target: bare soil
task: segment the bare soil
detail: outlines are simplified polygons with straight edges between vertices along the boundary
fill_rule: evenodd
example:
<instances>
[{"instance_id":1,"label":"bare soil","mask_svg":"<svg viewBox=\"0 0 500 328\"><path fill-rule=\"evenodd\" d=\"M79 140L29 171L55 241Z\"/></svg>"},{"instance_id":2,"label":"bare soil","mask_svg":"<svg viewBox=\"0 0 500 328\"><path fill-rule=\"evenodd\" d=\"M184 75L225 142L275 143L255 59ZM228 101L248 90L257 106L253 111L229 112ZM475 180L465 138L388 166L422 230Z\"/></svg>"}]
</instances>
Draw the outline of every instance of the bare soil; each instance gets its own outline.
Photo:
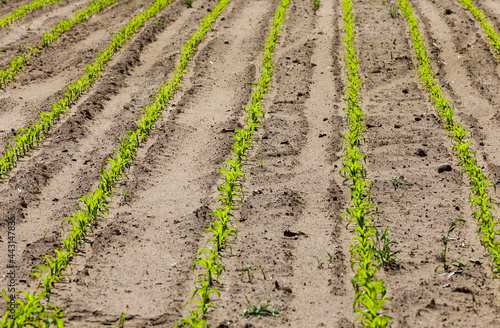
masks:
<instances>
[{"instance_id":1,"label":"bare soil","mask_svg":"<svg viewBox=\"0 0 500 328\"><path fill-rule=\"evenodd\" d=\"M353 294L349 247L353 234L341 217L351 197L339 174L342 136L348 129L344 116L341 0L321 0L321 8L313 15L310 1L292 0L274 58L275 70L271 88L264 103L266 117L246 166L245 198L236 213L238 236L224 256L225 269L218 306L208 315L213 327L351 327ZM126 181L117 185L111 209L73 262L68 280L57 285L52 300L66 311L65 327L116 327L122 312L126 314L126 327L173 327L192 307L183 307L195 285L191 266L198 250L206 243L211 211L217 207L218 172L231 151L233 129L243 126L243 108L249 101L252 83L258 78L261 52L278 1L234 0L201 44L178 93L147 142L143 145ZM375 183L371 195L379 208L377 227L391 230L390 238L398 243L398 267L378 271L388 290L387 314L394 318L392 327L499 327L499 281L492 278L489 258L480 244L468 199L469 186L450 150L452 145L415 73L416 66L405 20L388 15L391 1L355 0L358 48L364 82L363 108L367 115L366 146L368 178ZM196 0L189 9L179 0L158 13L112 60L99 82L77 102L39 149L27 156L0 186L0 264L7 266L7 217L16 216L17 254L17 289L32 292L38 283L29 273L51 253L62 235L61 222L78 208L77 199L96 188L99 170L147 105L153 92L166 82L173 71L180 47L216 2L212 0ZM439 82L456 108L456 116L472 133L472 141L480 163L493 183L500 181L499 133L500 69L479 25L455 0L413 0ZM67 82L76 79L124 24L152 1L122 0L69 32L33 59L28 68L0 93L0 142L4 145L17 129L23 127L60 96ZM2 67L19 52L19 47L34 44L54 23L86 6L87 1L74 0L39 10L0 32L0 63ZM470 268L450 275L435 274L443 247L442 238L457 217L468 221L452 233L448 249L448 259L458 259ZM281 316L249 320L241 317L248 297L251 303L272 304ZM500 4L494 0L481 0L480 5L500 31ZM22 1L0 2L0 15L14 9ZM399 176L412 184L395 187L390 180ZM452 171L437 172L440 164L451 164ZM1 274L2 289L7 289L7 277ZM1 300L2 316L7 304Z\"/></svg>"}]
</instances>

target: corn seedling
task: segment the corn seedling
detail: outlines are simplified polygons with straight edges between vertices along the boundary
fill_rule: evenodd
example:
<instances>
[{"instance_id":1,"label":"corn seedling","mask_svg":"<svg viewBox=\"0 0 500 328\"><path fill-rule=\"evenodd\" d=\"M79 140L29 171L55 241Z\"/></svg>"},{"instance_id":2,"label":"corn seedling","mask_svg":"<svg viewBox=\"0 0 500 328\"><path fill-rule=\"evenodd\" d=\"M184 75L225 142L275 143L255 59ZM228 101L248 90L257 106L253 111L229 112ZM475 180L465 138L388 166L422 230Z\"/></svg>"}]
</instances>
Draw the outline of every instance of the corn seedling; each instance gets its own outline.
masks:
<instances>
[{"instance_id":1,"label":"corn seedling","mask_svg":"<svg viewBox=\"0 0 500 328\"><path fill-rule=\"evenodd\" d=\"M124 328L124 326L126 318L126 314L124 313L122 313L119 324L119 328Z\"/></svg>"},{"instance_id":2,"label":"corn seedling","mask_svg":"<svg viewBox=\"0 0 500 328\"><path fill-rule=\"evenodd\" d=\"M235 141L232 147L231 158L226 160L224 166L218 173L223 181L217 188L220 195L217 199L221 206L211 213L212 222L205 232L212 233L204 248L197 252L199 257L194 262L192 268L200 267L203 271L195 278L195 289L191 291L192 298L198 295L199 299L193 299L186 304L192 303L199 306L190 311L190 317L182 319L177 327L209 327L206 316L209 306L215 306L211 298L212 293L221 296L216 284L221 284L220 277L225 268L222 262L222 251L226 248L231 248L227 242L228 237L237 235L237 230L233 223L233 211L244 198L242 186L245 177L243 169L247 159L247 152L253 148L255 131L264 118L265 111L262 105L262 99L270 87L273 70L272 57L286 12L290 0L282 0L279 7L275 13L271 28L267 37L261 61L260 76L257 82L253 87L250 104L245 107L246 116L244 120L245 124L244 128L236 130L232 137Z\"/></svg>"},{"instance_id":3,"label":"corn seedling","mask_svg":"<svg viewBox=\"0 0 500 328\"><path fill-rule=\"evenodd\" d=\"M59 3L65 0L36 0L28 4L21 5L20 7L13 12L6 15L0 18L0 29L9 26L14 22L24 17L30 13L34 11L50 5L55 3Z\"/></svg>"},{"instance_id":4,"label":"corn seedling","mask_svg":"<svg viewBox=\"0 0 500 328\"><path fill-rule=\"evenodd\" d=\"M144 116L137 121L137 130L128 132L122 139L121 146L114 152L115 158L108 158L107 163L108 168L101 168L99 185L96 190L80 198L81 209L62 222L68 224L67 235L60 243L61 249L55 251L58 257L46 256L46 265L38 266L34 275L42 278L39 287L45 288L41 292L23 293L27 302L16 300L19 305L14 313L7 312L2 322L2 327L24 327L29 317L29 323L38 327L49 327L51 323L57 323L57 327L63 327L62 318L65 313L58 308L49 304L51 287L63 277L70 261L73 257L78 255L78 248L99 221L101 217L107 215L111 200L111 194L114 190L113 186L118 180L126 177L126 171L136 157L139 146L147 139L157 120L162 117L162 111L166 108L180 86L181 79L187 70L189 60L194 54L197 46L201 42L215 20L231 0L221 0L199 25L197 30L181 48L179 61L172 77L160 89L155 92L152 100L142 111ZM168 3L164 0L159 0L148 8L155 8L156 11L145 11L136 16L145 18L153 12L156 12ZM204 300L208 300L213 290L198 292ZM42 305L41 301L42 297L48 305ZM205 303L205 314L210 303ZM14 314L14 320L9 320L10 314ZM143 21L136 21L136 24L142 25Z\"/></svg>"},{"instance_id":5,"label":"corn seedling","mask_svg":"<svg viewBox=\"0 0 500 328\"><path fill-rule=\"evenodd\" d=\"M396 190L400 187L404 185L410 186L414 185L413 184L405 180L403 175L399 176L401 177L395 177L390 180L390 181L393 185L395 191Z\"/></svg>"},{"instance_id":6,"label":"corn seedling","mask_svg":"<svg viewBox=\"0 0 500 328\"><path fill-rule=\"evenodd\" d=\"M254 275L252 271L259 270L262 272L265 281L266 279L266 277L264 271L265 268L264 267L256 266L248 266L243 270L242 271L242 278L246 274L250 283L252 283Z\"/></svg>"},{"instance_id":7,"label":"corn seedling","mask_svg":"<svg viewBox=\"0 0 500 328\"><path fill-rule=\"evenodd\" d=\"M0 159L0 181L7 177L9 172L17 165L19 158L26 156L29 150L36 148L40 145L53 128L55 124L69 109L79 98L86 91L99 79L106 64L112 59L113 55L123 47L142 27L147 20L156 15L156 13L174 0L157 0L144 11L140 13L130 20L127 25L116 34L107 48L97 54L97 59L85 68L85 73L77 80L68 85L62 97L56 102L49 105L53 110L50 112L39 112L39 119L25 127L18 130L15 136L10 137L15 140L12 146L6 145L4 155Z\"/></svg>"},{"instance_id":8,"label":"corn seedling","mask_svg":"<svg viewBox=\"0 0 500 328\"><path fill-rule=\"evenodd\" d=\"M312 256L317 260L317 265L318 269L322 269L323 267L323 266L324 262L323 264L324 259L320 259L320 258L316 256Z\"/></svg>"},{"instance_id":9,"label":"corn seedling","mask_svg":"<svg viewBox=\"0 0 500 328\"><path fill-rule=\"evenodd\" d=\"M342 216L348 218L347 228L353 224L355 235L352 240L350 249L351 257L351 266L354 272L352 282L354 293L353 311L360 316L354 321L361 321L365 327L386 327L392 319L384 314L384 302L390 300L385 297L387 291L384 282L375 276L381 265L378 261L375 243L376 229L373 224L377 211L377 206L370 201L370 190L373 183L366 180L366 169L363 164L367 156L360 150L364 142L363 132L366 133L365 114L361 108L361 90L363 86L363 81L359 72L360 63L357 54L355 35L355 17L352 11L354 5L352 0L343 0L342 5L345 34L343 36L344 59L345 63L346 87L344 91L344 99L347 103L346 114L349 131L344 136L342 143L342 166L340 173L345 183L349 182L351 197L350 206Z\"/></svg>"},{"instance_id":10,"label":"corn seedling","mask_svg":"<svg viewBox=\"0 0 500 328\"><path fill-rule=\"evenodd\" d=\"M499 206L494 202L487 189L492 187L496 189L496 185L487 179L477 162L476 153L471 148L472 144L469 140L471 133L461 125L460 121L455 120L453 103L446 99L431 66L431 61L427 54L427 49L424 44L424 39L419 29L419 21L415 18L413 8L407 0L398 0L403 14L409 26L409 34L413 41L413 45L416 55L419 77L423 85L429 91L429 100L435 107L446 131L453 141L452 150L457 159L462 172L468 175L470 184L469 201L473 210L472 215L477 223L478 233L481 243L492 259L491 267L493 272L493 277L500 275L500 242L497 237L500 233L497 228L498 220L493 218L492 208Z\"/></svg>"},{"instance_id":11,"label":"corn seedling","mask_svg":"<svg viewBox=\"0 0 500 328\"><path fill-rule=\"evenodd\" d=\"M314 15L316 15L316 13L319 9L321 5L320 1L318 0L313 0L313 4L311 6L311 10L312 10Z\"/></svg>"},{"instance_id":12,"label":"corn seedling","mask_svg":"<svg viewBox=\"0 0 500 328\"><path fill-rule=\"evenodd\" d=\"M443 262L435 268L435 275L441 267L446 273L452 266L462 270L465 269L469 269L467 266L460 262L456 259L449 262L448 261L447 257L448 243L450 239L449 235L457 228L457 223L461 223L465 224L467 222L463 219L455 219L451 224L448 230L447 234L442 237L442 241L444 248L440 253L440 260Z\"/></svg>"},{"instance_id":13,"label":"corn seedling","mask_svg":"<svg viewBox=\"0 0 500 328\"><path fill-rule=\"evenodd\" d=\"M477 8L471 0L456 0L459 2L470 12L473 14L473 15L479 22L486 34L486 39L489 44L497 55L500 56L500 36L495 30L484 13L482 9ZM497 57L497 61L500 60L500 57Z\"/></svg>"},{"instance_id":14,"label":"corn seedling","mask_svg":"<svg viewBox=\"0 0 500 328\"><path fill-rule=\"evenodd\" d=\"M192 8L192 4L193 0L185 0L184 3L184 5L188 8Z\"/></svg>"},{"instance_id":15,"label":"corn seedling","mask_svg":"<svg viewBox=\"0 0 500 328\"><path fill-rule=\"evenodd\" d=\"M255 317L266 316L271 316L275 317L275 316L279 315L279 312L275 311L274 306L273 304L260 305L261 302L263 298L255 305L252 305L249 300L247 296L245 294L245 298L247 302L247 306L246 308L241 316L247 319L251 319Z\"/></svg>"},{"instance_id":16,"label":"corn seedling","mask_svg":"<svg viewBox=\"0 0 500 328\"><path fill-rule=\"evenodd\" d=\"M329 264L329 266L333 265L333 255L328 252L327 253L328 258L327 260Z\"/></svg>"},{"instance_id":17,"label":"corn seedling","mask_svg":"<svg viewBox=\"0 0 500 328\"><path fill-rule=\"evenodd\" d=\"M8 64L6 69L0 71L0 88L3 88L7 84L13 81L18 72L25 68L25 64L31 62L31 56L39 53L43 49L56 40L65 32L71 29L76 25L90 19L94 14L99 12L120 0L95 0L89 4L85 10L81 10L70 19L65 19L60 22L48 32L43 33L41 45L37 46L30 46L28 51L26 51L22 54L16 57Z\"/></svg>"}]
</instances>

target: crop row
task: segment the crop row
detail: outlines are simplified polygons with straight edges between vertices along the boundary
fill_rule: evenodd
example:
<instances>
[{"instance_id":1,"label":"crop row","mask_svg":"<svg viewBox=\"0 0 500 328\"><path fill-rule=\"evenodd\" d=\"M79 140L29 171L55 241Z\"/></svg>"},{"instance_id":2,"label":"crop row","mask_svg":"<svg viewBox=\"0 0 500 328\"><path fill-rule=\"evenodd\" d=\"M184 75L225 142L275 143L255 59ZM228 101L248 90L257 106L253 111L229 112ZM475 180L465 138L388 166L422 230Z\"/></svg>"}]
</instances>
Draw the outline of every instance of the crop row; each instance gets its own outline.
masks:
<instances>
[{"instance_id":1,"label":"crop row","mask_svg":"<svg viewBox=\"0 0 500 328\"><path fill-rule=\"evenodd\" d=\"M212 234L204 247L197 251L198 257L192 265L193 272L198 266L202 268L202 273L198 274L195 280L195 289L189 294L194 297L199 295L199 299L192 300L187 303L194 303L200 306L190 311L190 316L181 320L179 327L210 327L207 318L207 312L210 306L214 306L212 294L220 295L217 285L221 284L221 275L226 271L222 261L222 252L224 248L228 247L227 238L237 234L237 230L232 222L234 218L233 211L239 202L243 201L243 181L245 180L244 165L247 159L247 152L254 147L254 132L264 119L265 111L262 105L262 100L270 87L273 70L272 57L286 13L290 0L282 0L279 7L275 13L271 28L267 36L261 61L260 76L254 87L251 97L251 103L245 107L245 128L237 129L232 137L236 140L233 144L230 159L226 160L224 166L219 173L224 180L217 188L220 195L217 200L221 205L210 214L213 220L204 232Z\"/></svg>"},{"instance_id":2,"label":"crop row","mask_svg":"<svg viewBox=\"0 0 500 328\"><path fill-rule=\"evenodd\" d=\"M390 300L385 297L387 291L384 282L375 276L380 267L377 255L375 238L378 230L374 225L376 213L376 205L371 202L370 191L373 183L366 179L367 171L364 165L366 156L361 149L364 143L364 133L366 132L365 115L361 107L361 90L363 86L363 81L359 72L360 63L357 54L355 35L355 17L352 11L354 5L352 0L343 0L342 7L345 33L343 37L343 42L346 80L346 87L344 91L344 99L347 103L345 110L349 130L344 136L342 143L342 166L340 173L344 179L344 183L348 183L351 194L350 206L342 216L348 218L347 226L354 225L353 229L355 233L350 247L351 259L351 266L355 272L352 280L355 296L353 305L354 313L361 315L355 320L363 322L364 327L385 327L390 322L391 318L383 314L384 309L384 302Z\"/></svg>"},{"instance_id":3,"label":"crop row","mask_svg":"<svg viewBox=\"0 0 500 328\"><path fill-rule=\"evenodd\" d=\"M16 298L17 307L14 313L7 312L2 323L2 327L23 327L28 323L33 322L42 327L48 327L52 324L62 328L64 312L58 307L50 304L51 291L55 284L65 277L65 272L70 266L71 259L77 255L80 246L86 235L93 232L93 228L102 216L107 215L111 200L114 185L118 179L126 177L126 171L131 165L136 156L140 144L146 140L156 121L162 117L162 112L174 96L176 91L180 86L181 77L187 72L189 59L194 55L197 45L201 42L215 20L231 0L221 0L207 16L203 19L195 33L186 42L180 50L180 58L173 77L154 93L154 99L142 111L144 115L137 123L137 130L128 132L123 138L120 147L115 151L116 157L107 159L109 168L101 167L99 186L92 192L80 198L79 202L84 204L80 210L64 220L62 224L68 224L67 235L60 243L60 249L55 250L56 256L48 255L44 257L46 264L37 267L34 275L40 278L39 288L43 287L42 292L23 293L26 299L26 303ZM11 315L15 316L13 320L9 319ZM9 297L4 293L8 302Z\"/></svg>"},{"instance_id":4,"label":"crop row","mask_svg":"<svg viewBox=\"0 0 500 328\"><path fill-rule=\"evenodd\" d=\"M485 176L477 162L475 151L471 149L470 131L463 127L460 121L455 120L453 103L446 99L430 65L431 61L428 56L423 37L419 30L419 21L415 18L413 8L407 0L398 0L409 27L409 32L412 39L418 63L418 74L421 81L430 93L429 101L434 105L443 124L449 135L453 140L452 151L457 158L461 170L468 175L470 186L469 201L473 210L472 216L476 219L481 243L492 259L493 264L490 264L494 277L500 275L500 242L496 237L500 232L496 227L498 221L493 218L492 208L499 205L493 201L488 191L488 187L496 186Z\"/></svg>"},{"instance_id":5,"label":"crop row","mask_svg":"<svg viewBox=\"0 0 500 328\"><path fill-rule=\"evenodd\" d=\"M24 128L19 129L15 136L11 137L15 142L11 145L6 145L4 156L0 158L0 180L5 178L8 174L16 165L20 157L25 157L30 150L39 146L52 129L54 125L69 109L79 98L86 91L98 80L102 72L105 68L105 64L109 62L115 53L121 49L129 39L139 31L145 22L174 0L158 0L129 21L129 23L116 34L107 48L97 54L97 59L85 68L85 73L78 79L66 87L66 91L58 101L49 105L53 110L49 112L40 112L38 120Z\"/></svg>"},{"instance_id":6,"label":"crop row","mask_svg":"<svg viewBox=\"0 0 500 328\"><path fill-rule=\"evenodd\" d=\"M496 53L496 55L500 56L500 36L495 30L482 10L476 7L471 0L458 0L461 4L475 16L483 28L486 34L487 41ZM498 56L497 60L500 59Z\"/></svg>"},{"instance_id":7,"label":"crop row","mask_svg":"<svg viewBox=\"0 0 500 328\"><path fill-rule=\"evenodd\" d=\"M61 34L71 29L76 25L91 18L95 14L115 3L120 0L95 0L89 4L85 10L80 10L71 18L62 20L48 32L45 32L42 37L42 41L40 46L29 46L27 51L23 52L23 54L17 56L7 65L6 69L0 71L0 88L3 88L7 84L13 81L15 77L21 70L25 68L25 64L31 61L31 56L36 54L59 38Z\"/></svg>"},{"instance_id":8,"label":"crop row","mask_svg":"<svg viewBox=\"0 0 500 328\"><path fill-rule=\"evenodd\" d=\"M6 15L0 18L0 29L10 26L14 22L24 17L30 13L36 10L55 3L59 3L66 0L35 0L28 4L21 5L20 7L13 12Z\"/></svg>"}]
</instances>

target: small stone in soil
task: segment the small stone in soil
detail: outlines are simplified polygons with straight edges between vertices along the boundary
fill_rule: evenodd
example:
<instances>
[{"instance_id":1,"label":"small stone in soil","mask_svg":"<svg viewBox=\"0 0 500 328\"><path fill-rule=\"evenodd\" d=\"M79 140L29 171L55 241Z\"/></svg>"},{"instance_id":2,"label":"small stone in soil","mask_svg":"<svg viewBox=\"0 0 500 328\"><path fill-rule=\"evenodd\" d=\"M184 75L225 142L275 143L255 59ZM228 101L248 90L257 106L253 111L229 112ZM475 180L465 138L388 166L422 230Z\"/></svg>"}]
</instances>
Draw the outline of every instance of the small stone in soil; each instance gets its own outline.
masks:
<instances>
[{"instance_id":1,"label":"small stone in soil","mask_svg":"<svg viewBox=\"0 0 500 328\"><path fill-rule=\"evenodd\" d=\"M423 149L419 149L415 152L414 153L414 154L420 157L426 157L427 155L427 154Z\"/></svg>"},{"instance_id":2,"label":"small stone in soil","mask_svg":"<svg viewBox=\"0 0 500 328\"><path fill-rule=\"evenodd\" d=\"M452 169L451 165L446 163L444 164L442 164L438 166L438 173L442 173L446 171L451 171Z\"/></svg>"}]
</instances>

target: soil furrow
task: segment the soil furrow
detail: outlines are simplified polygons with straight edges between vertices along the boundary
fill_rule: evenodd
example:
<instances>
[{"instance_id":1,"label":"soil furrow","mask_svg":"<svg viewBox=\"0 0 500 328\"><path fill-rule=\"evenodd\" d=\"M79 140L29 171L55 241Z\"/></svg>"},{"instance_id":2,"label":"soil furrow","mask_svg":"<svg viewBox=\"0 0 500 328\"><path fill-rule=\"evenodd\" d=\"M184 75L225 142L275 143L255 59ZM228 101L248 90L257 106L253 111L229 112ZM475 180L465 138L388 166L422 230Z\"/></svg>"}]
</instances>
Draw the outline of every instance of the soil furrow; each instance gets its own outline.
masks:
<instances>
[{"instance_id":1,"label":"soil furrow","mask_svg":"<svg viewBox=\"0 0 500 328\"><path fill-rule=\"evenodd\" d=\"M425 327L470 326L477 327L494 325L494 312L498 311L496 283L491 280L491 270L476 234L475 223L471 217L471 211L467 205L468 187L466 181L461 176L450 150L451 141L434 114L435 110L428 104L426 91L421 87L411 60L413 50L409 45L407 27L404 21L387 15L388 6L374 6L368 0L356 4L359 21L359 41L360 57L366 83L364 94L364 105L367 115L368 137L368 170L370 179L375 182L372 191L372 197L379 206L378 229L391 228L390 239L400 243L392 249L401 251L397 267L385 270L381 277L386 283L389 297L393 300L388 305L388 314L394 318L394 327ZM434 274L435 269L440 263L439 251L443 249L442 237L446 234L451 223L458 218L465 218L467 222L466 226L461 225L450 237L448 260L458 259L472 269L461 274L457 273L449 277ZM438 173L438 165L448 163L454 169ZM405 60L396 59L395 52ZM383 33L384 39L375 37ZM405 185L405 180L413 185ZM471 303L474 294L475 304Z\"/></svg>"},{"instance_id":2,"label":"soil furrow","mask_svg":"<svg viewBox=\"0 0 500 328\"><path fill-rule=\"evenodd\" d=\"M231 142L230 133L220 132L224 128L234 127L250 94L250 86L244 84L255 75L255 65L264 34L255 35L255 30L260 30L267 25L272 5L268 4L234 2L234 9L229 9L193 59L194 68L184 84L186 89L173 111L165 115L165 121L138 156L137 165L131 170L129 182L118 190L119 195L129 190L129 204L117 205L123 197L116 197L111 213L97 233L91 249L87 247L85 257L77 259L72 278L78 282L56 292L70 314L70 326L81 327L93 326L98 323L107 324L117 321L121 312L126 312L130 319L126 322L132 327L159 326L172 326L180 320L182 306L192 286L190 265L201 242L203 228L208 226L209 212L207 201L212 194L217 180L216 172L229 152ZM224 90L223 97L211 98L216 90ZM90 318L87 314L97 311L94 318ZM141 315L146 309L148 316ZM172 185L180 185L172 190Z\"/></svg>"}]
</instances>

